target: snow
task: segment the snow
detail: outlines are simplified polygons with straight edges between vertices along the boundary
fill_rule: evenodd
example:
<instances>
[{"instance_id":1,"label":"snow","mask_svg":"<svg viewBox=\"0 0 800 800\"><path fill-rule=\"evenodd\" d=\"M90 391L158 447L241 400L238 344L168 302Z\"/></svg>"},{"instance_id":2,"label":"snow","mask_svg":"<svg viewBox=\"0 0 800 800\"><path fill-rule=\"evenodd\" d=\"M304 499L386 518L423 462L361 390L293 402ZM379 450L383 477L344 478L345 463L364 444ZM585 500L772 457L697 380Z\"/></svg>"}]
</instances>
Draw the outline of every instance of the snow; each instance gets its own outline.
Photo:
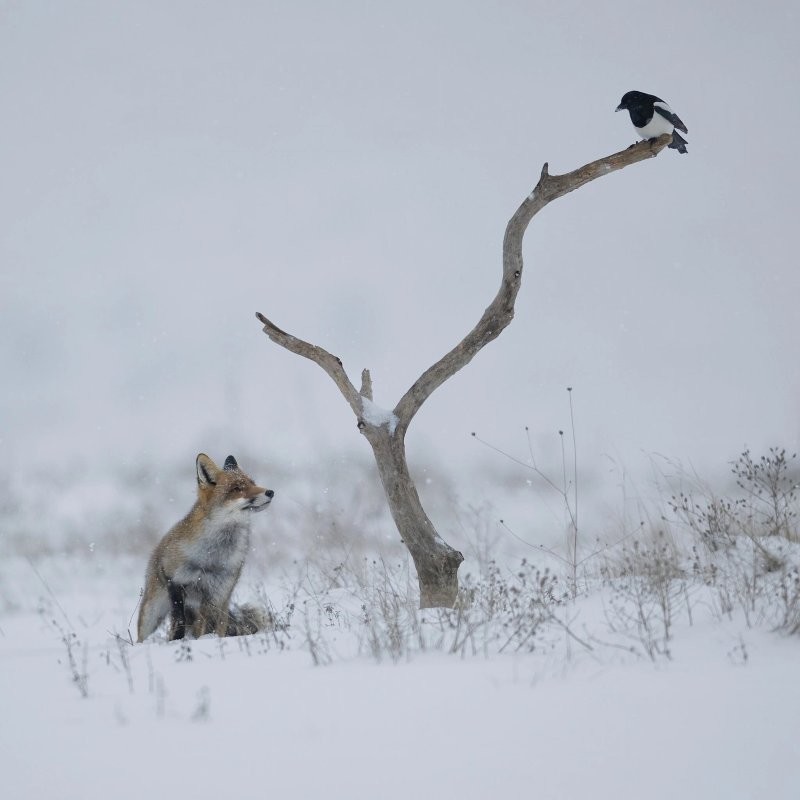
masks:
<instances>
[{"instance_id":1,"label":"snow","mask_svg":"<svg viewBox=\"0 0 800 800\"><path fill-rule=\"evenodd\" d=\"M591 653L555 631L531 654L451 655L434 649L380 662L352 650L343 626L327 625L322 632L333 654L328 665L315 666L302 635L287 638L282 649L257 638L219 640L212 636L186 644L159 641L132 646L113 637L124 632L134 608L143 561L121 558L102 564L93 560L44 559L34 567L26 559L10 559L2 567L4 611L0 617L0 763L5 769L4 795L16 798L54 797L79 800L140 798L147 792L175 789L197 798L266 796L364 798L535 796L544 800L569 797L616 798L796 798L800 772L796 740L800 693L796 679L800 640L748 625L739 617L715 619L697 603L693 625L685 617L677 623L672 660L638 658L617 646L596 643ZM86 644L87 698L72 683L59 628L78 632L77 663L81 669ZM603 618L601 590L570 606L569 616L576 631Z\"/></svg>"},{"instance_id":2,"label":"snow","mask_svg":"<svg viewBox=\"0 0 800 800\"><path fill-rule=\"evenodd\" d=\"M399 420L393 412L382 408L366 397L361 396L362 408L362 414L364 421L373 426L378 427L386 425L390 434L394 434L397 425Z\"/></svg>"}]
</instances>

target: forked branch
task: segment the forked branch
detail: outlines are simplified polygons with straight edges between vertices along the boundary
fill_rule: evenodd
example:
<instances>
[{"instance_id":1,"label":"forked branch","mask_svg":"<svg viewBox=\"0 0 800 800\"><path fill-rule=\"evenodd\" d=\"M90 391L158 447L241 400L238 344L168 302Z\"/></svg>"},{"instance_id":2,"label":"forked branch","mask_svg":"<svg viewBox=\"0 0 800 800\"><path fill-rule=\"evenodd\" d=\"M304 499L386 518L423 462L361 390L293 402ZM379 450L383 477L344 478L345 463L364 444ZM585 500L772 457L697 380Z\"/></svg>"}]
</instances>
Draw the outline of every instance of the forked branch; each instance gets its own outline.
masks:
<instances>
[{"instance_id":1,"label":"forked branch","mask_svg":"<svg viewBox=\"0 0 800 800\"><path fill-rule=\"evenodd\" d=\"M521 204L508 223L503 241L503 270L501 284L497 294L473 329L451 350L422 374L400 400L393 411L398 420L394 434L402 440L411 420L428 397L441 385L467 364L488 343L498 337L513 319L515 302L521 283L523 265L522 240L532 218L549 203L600 177L657 155L671 142L671 135L667 134L656 139L642 141L624 150L594 161L564 175L550 175L545 162L537 186ZM258 311L255 315L263 325L263 330L272 341L290 351L316 362L333 380L357 417L362 415L361 395L348 378L340 359L318 346L304 341L284 332ZM362 384L362 393L371 400L371 382Z\"/></svg>"}]
</instances>

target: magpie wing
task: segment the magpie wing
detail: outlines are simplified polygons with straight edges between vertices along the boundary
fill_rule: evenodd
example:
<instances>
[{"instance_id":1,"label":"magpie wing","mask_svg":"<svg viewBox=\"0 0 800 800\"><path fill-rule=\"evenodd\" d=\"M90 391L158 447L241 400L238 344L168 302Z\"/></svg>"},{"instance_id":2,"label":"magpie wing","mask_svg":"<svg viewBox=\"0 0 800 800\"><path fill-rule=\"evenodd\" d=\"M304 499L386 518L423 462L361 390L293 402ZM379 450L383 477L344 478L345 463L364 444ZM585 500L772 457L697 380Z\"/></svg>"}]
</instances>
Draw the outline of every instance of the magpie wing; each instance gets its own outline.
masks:
<instances>
[{"instance_id":1,"label":"magpie wing","mask_svg":"<svg viewBox=\"0 0 800 800\"><path fill-rule=\"evenodd\" d=\"M677 129L685 133L689 133L687 127L665 102L661 101L654 102L654 110L667 120Z\"/></svg>"}]
</instances>

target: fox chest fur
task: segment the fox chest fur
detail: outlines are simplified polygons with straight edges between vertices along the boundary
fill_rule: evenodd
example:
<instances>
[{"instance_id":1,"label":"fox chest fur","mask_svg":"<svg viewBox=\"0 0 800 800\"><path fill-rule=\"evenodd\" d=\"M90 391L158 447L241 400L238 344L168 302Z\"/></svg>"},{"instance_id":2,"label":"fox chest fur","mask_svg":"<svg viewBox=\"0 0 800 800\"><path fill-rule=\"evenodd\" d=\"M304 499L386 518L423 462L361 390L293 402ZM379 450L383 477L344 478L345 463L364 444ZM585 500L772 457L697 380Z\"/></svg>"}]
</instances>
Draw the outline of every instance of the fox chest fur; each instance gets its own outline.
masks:
<instances>
[{"instance_id":1,"label":"fox chest fur","mask_svg":"<svg viewBox=\"0 0 800 800\"><path fill-rule=\"evenodd\" d=\"M165 551L160 561L164 579L186 587L186 592L195 589L204 597L213 598L223 593L237 581L243 567L250 544L250 522L226 519L216 519L212 516L195 529L191 537L181 536L180 529L174 530L174 540L165 539Z\"/></svg>"}]
</instances>

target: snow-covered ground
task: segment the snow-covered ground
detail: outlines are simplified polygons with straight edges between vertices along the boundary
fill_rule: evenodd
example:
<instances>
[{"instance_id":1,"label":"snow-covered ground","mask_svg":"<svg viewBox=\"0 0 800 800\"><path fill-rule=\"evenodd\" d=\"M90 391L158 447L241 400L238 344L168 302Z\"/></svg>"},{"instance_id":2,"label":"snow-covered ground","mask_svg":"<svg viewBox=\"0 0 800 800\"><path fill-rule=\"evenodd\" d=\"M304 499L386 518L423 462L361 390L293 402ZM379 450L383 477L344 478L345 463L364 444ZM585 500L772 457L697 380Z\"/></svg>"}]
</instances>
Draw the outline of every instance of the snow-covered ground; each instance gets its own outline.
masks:
<instances>
[{"instance_id":1,"label":"snow-covered ground","mask_svg":"<svg viewBox=\"0 0 800 800\"><path fill-rule=\"evenodd\" d=\"M658 611L644 603L651 629L622 624L628 610L637 611L631 584L614 578L584 585L578 598L547 607L530 639L514 635L512 617L502 617L465 635L435 612L415 613L404 566L370 565L362 582L300 562L280 575L248 570L239 594L269 600L285 629L250 637L167 643L161 635L140 646L127 643L144 567L142 558L94 555L73 557L7 558L0 569L0 708L0 759L5 775L5 798L134 798L175 789L193 797L394 798L420 797L655 798L796 798L800 779L797 724L800 719L799 638L772 631L776 620L762 609L748 624L736 601L727 610L715 588L686 577L672 594L670 642L665 641ZM500 587L513 585L515 572L494 566ZM400 622L402 640L394 650L387 632L390 622ZM544 576L527 565L528 576Z\"/></svg>"}]
</instances>

